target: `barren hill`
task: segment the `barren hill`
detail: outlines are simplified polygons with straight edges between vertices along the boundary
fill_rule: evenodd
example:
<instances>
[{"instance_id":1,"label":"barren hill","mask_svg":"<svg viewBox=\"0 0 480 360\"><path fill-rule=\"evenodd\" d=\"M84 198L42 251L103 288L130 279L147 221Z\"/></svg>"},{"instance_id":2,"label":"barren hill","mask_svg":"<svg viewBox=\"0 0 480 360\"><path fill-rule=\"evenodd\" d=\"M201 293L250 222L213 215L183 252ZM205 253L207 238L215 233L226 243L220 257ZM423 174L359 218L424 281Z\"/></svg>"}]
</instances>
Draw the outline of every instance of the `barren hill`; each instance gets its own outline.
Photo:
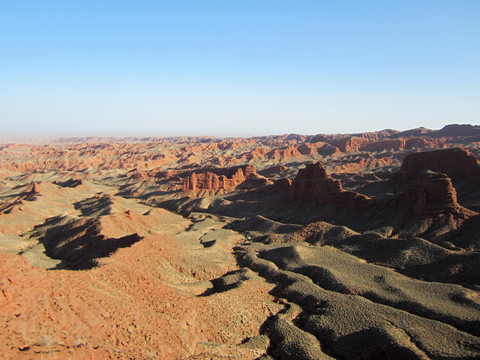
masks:
<instances>
[{"instance_id":1,"label":"barren hill","mask_svg":"<svg viewBox=\"0 0 480 360\"><path fill-rule=\"evenodd\" d=\"M449 125L439 131L421 128L404 131L388 130L354 134L281 135L246 138L181 137L173 138L82 138L0 143L0 351L4 359L465 359L480 358L480 126Z\"/></svg>"}]
</instances>

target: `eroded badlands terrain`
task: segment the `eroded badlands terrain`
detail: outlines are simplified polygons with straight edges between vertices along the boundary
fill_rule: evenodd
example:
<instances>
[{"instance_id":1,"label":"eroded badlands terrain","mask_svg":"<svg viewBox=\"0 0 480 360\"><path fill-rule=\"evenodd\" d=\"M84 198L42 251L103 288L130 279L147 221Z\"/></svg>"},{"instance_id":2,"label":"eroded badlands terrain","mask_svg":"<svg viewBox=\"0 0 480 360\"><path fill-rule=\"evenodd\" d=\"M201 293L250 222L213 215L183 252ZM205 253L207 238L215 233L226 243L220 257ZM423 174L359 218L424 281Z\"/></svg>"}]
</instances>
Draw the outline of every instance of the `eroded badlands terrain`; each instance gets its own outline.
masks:
<instances>
[{"instance_id":1,"label":"eroded badlands terrain","mask_svg":"<svg viewBox=\"0 0 480 360\"><path fill-rule=\"evenodd\" d=\"M402 132L392 130L346 135L291 135L244 138L86 138L4 142L0 147L0 354L7 359L480 359L480 126L450 125L438 130L420 128Z\"/></svg>"}]
</instances>

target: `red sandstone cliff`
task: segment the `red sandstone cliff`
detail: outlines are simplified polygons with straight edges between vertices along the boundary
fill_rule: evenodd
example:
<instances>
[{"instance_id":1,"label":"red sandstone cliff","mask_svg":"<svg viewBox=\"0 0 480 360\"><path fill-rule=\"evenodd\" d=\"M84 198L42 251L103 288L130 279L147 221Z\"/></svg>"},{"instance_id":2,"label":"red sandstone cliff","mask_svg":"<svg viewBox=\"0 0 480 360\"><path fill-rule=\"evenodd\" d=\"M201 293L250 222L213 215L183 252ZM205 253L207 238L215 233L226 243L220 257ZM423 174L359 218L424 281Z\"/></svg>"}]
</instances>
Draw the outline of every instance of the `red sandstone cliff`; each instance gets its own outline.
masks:
<instances>
[{"instance_id":1,"label":"red sandstone cliff","mask_svg":"<svg viewBox=\"0 0 480 360\"><path fill-rule=\"evenodd\" d=\"M294 146L291 146L279 149L275 149L267 153L266 155L268 159L272 159L279 160L283 159L299 157L303 155L297 150L298 149Z\"/></svg>"},{"instance_id":2,"label":"red sandstone cliff","mask_svg":"<svg viewBox=\"0 0 480 360\"><path fill-rule=\"evenodd\" d=\"M444 174L427 170L420 175L417 181L416 186L404 192L402 199L403 201L412 203L412 213L415 215L433 215L451 213L457 213L461 212L462 208L457 201L457 194L455 189L452 185L450 178Z\"/></svg>"},{"instance_id":3,"label":"red sandstone cliff","mask_svg":"<svg viewBox=\"0 0 480 360\"><path fill-rule=\"evenodd\" d=\"M300 169L295 179L291 182L289 197L289 201L315 201L321 204L330 203L339 203L344 204L353 209L358 209L366 207L369 198L363 195L353 192L343 190L341 182L332 178L326 171L321 162L306 164L305 169Z\"/></svg>"},{"instance_id":4,"label":"red sandstone cliff","mask_svg":"<svg viewBox=\"0 0 480 360\"><path fill-rule=\"evenodd\" d=\"M400 197L400 201L403 203L411 204L413 215L429 215L452 214L462 215L462 217L472 215L471 211L461 206L457 201L457 194L456 190L452 184L452 180L467 180L480 181L480 166L476 158L466 150L459 148L446 149L426 152L413 153L407 156L404 160L400 169L391 179L394 181L412 184Z\"/></svg>"},{"instance_id":5,"label":"red sandstone cliff","mask_svg":"<svg viewBox=\"0 0 480 360\"><path fill-rule=\"evenodd\" d=\"M464 149L458 148L447 149L434 151L413 153L409 155L405 158L399 171L392 178L393 181L406 182L415 181L422 172L426 170L443 173L452 179L475 179L480 180L480 166L477 159Z\"/></svg>"},{"instance_id":6,"label":"red sandstone cliff","mask_svg":"<svg viewBox=\"0 0 480 360\"><path fill-rule=\"evenodd\" d=\"M209 171L197 173L193 172L185 179L182 189L185 192L201 190L212 190L216 191L220 190L227 191L231 191L242 185L242 187L248 187L252 186L256 183L266 183L267 180L258 176L256 169L252 166L248 165L239 167L220 169L216 169ZM247 184L248 181L252 184Z\"/></svg>"}]
</instances>

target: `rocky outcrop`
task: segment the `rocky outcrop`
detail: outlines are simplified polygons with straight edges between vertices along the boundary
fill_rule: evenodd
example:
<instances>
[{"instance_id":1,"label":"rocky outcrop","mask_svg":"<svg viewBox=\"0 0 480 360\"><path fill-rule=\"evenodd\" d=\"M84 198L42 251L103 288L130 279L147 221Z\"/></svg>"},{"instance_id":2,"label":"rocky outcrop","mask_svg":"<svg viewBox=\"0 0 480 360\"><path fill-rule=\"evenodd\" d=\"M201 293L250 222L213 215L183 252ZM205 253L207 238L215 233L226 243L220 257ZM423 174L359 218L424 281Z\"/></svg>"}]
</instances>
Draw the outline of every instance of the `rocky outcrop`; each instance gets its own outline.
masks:
<instances>
[{"instance_id":1,"label":"rocky outcrop","mask_svg":"<svg viewBox=\"0 0 480 360\"><path fill-rule=\"evenodd\" d=\"M460 179L473 179L480 180L480 166L477 159L466 150L461 148L454 148L441 150L425 152L419 152L408 155L404 160L400 169L392 178L393 181L404 182L409 182L416 181L420 174L426 170L443 173L453 180Z\"/></svg>"},{"instance_id":2,"label":"rocky outcrop","mask_svg":"<svg viewBox=\"0 0 480 360\"><path fill-rule=\"evenodd\" d=\"M266 179L259 176L253 166L248 165L244 166L221 169L212 169L212 171L200 172L201 173L192 172L185 180L182 189L185 192L193 192L199 190L227 191L231 191L239 187L246 188L268 183Z\"/></svg>"},{"instance_id":3,"label":"rocky outcrop","mask_svg":"<svg viewBox=\"0 0 480 360\"><path fill-rule=\"evenodd\" d=\"M340 181L332 179L320 162L307 164L305 168L299 170L297 175L292 184L289 199L290 201L299 200L301 201L306 200L316 200L323 203L331 199L342 190Z\"/></svg>"},{"instance_id":4,"label":"rocky outcrop","mask_svg":"<svg viewBox=\"0 0 480 360\"><path fill-rule=\"evenodd\" d=\"M330 144L326 143L325 142L322 146L318 147L317 152L319 154L323 156L325 156L341 154L341 152L339 148Z\"/></svg>"},{"instance_id":5,"label":"rocky outcrop","mask_svg":"<svg viewBox=\"0 0 480 360\"><path fill-rule=\"evenodd\" d=\"M303 155L313 155L317 153L317 146L310 144L304 143L297 147L298 152Z\"/></svg>"},{"instance_id":6,"label":"rocky outcrop","mask_svg":"<svg viewBox=\"0 0 480 360\"><path fill-rule=\"evenodd\" d=\"M332 203L338 203L346 205L353 209L359 209L367 207L369 198L356 192L346 191L342 188L341 182L332 178L326 171L321 162L306 164L305 169L300 169L296 177L291 184L289 195L289 201L315 201L321 204Z\"/></svg>"},{"instance_id":7,"label":"rocky outcrop","mask_svg":"<svg viewBox=\"0 0 480 360\"><path fill-rule=\"evenodd\" d=\"M377 141L367 141L364 139L360 139L353 137L349 139L343 139L338 142L340 148L347 152L363 151L370 152L393 151L397 151L406 149L423 148L433 148L441 146L445 143L445 139L439 138L415 137L406 137L390 139L385 139Z\"/></svg>"},{"instance_id":8,"label":"rocky outcrop","mask_svg":"<svg viewBox=\"0 0 480 360\"><path fill-rule=\"evenodd\" d=\"M242 157L246 160L250 161L254 161L259 159L264 158L269 151L269 148L263 147L256 147L250 151L238 157Z\"/></svg>"},{"instance_id":9,"label":"rocky outcrop","mask_svg":"<svg viewBox=\"0 0 480 360\"><path fill-rule=\"evenodd\" d=\"M353 155L344 156L338 160L334 161L331 161L330 166L332 170L335 174L344 173L351 173L360 172L365 170L369 170L387 166L391 166L394 162L391 156L376 158L372 154L368 153L351 154Z\"/></svg>"},{"instance_id":10,"label":"rocky outcrop","mask_svg":"<svg viewBox=\"0 0 480 360\"><path fill-rule=\"evenodd\" d=\"M381 209L387 205L387 209L393 207L403 208L409 206L413 215L432 215L451 214L468 216L471 212L457 203L457 194L449 177L445 174L427 170L417 176L417 181L394 200L385 201L373 199L353 191L344 191L340 181L332 178L319 161L318 163L307 164L305 168L300 170L289 186L289 201L315 201L320 204L334 203L343 205L352 210L363 210L375 207ZM276 188L287 188L287 182L277 183Z\"/></svg>"},{"instance_id":11,"label":"rocky outcrop","mask_svg":"<svg viewBox=\"0 0 480 360\"><path fill-rule=\"evenodd\" d=\"M35 195L39 193L39 188L38 184L34 181L32 181L30 185L30 190L28 191L30 195Z\"/></svg>"},{"instance_id":12,"label":"rocky outcrop","mask_svg":"<svg viewBox=\"0 0 480 360\"><path fill-rule=\"evenodd\" d=\"M331 145L335 146L341 150L339 151L346 152L350 152L359 151L362 146L367 143L368 143L368 140L366 139L354 136L344 138L333 141L330 142Z\"/></svg>"},{"instance_id":13,"label":"rocky outcrop","mask_svg":"<svg viewBox=\"0 0 480 360\"><path fill-rule=\"evenodd\" d=\"M303 155L314 155L319 154L323 156L326 156L341 153L340 149L339 149L335 146L331 145L327 143L319 142L315 143L304 143L297 147L298 152Z\"/></svg>"},{"instance_id":14,"label":"rocky outcrop","mask_svg":"<svg viewBox=\"0 0 480 360\"><path fill-rule=\"evenodd\" d=\"M297 148L293 146L289 146L289 147L279 149L275 149L271 151L266 155L268 159L272 159L279 160L289 158L293 158L302 156L302 155Z\"/></svg>"},{"instance_id":15,"label":"rocky outcrop","mask_svg":"<svg viewBox=\"0 0 480 360\"><path fill-rule=\"evenodd\" d=\"M452 185L450 178L446 174L426 170L418 178L416 186L404 192L403 196L403 200L412 203L412 213L415 215L434 215L452 213L459 213L462 209L457 200L457 194L455 189Z\"/></svg>"},{"instance_id":16,"label":"rocky outcrop","mask_svg":"<svg viewBox=\"0 0 480 360\"><path fill-rule=\"evenodd\" d=\"M403 139L385 139L387 140L383 140L374 142L370 142L363 145L360 148L361 151L372 151L395 150L399 150L405 148L405 140Z\"/></svg>"},{"instance_id":17,"label":"rocky outcrop","mask_svg":"<svg viewBox=\"0 0 480 360\"><path fill-rule=\"evenodd\" d=\"M425 148L429 148L427 147L433 148L437 147L442 146L445 144L445 140L440 138L439 139L435 139L424 137L414 137L410 138L406 138L403 149Z\"/></svg>"}]
</instances>

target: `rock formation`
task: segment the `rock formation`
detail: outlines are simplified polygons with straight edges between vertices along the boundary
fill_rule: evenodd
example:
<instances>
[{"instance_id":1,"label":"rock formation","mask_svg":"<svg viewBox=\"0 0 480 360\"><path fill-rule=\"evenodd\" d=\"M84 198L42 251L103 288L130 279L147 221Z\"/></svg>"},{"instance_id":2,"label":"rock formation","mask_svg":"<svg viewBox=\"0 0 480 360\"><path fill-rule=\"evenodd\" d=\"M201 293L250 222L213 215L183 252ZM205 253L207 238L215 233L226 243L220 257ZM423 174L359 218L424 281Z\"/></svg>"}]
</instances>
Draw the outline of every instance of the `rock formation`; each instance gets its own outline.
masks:
<instances>
[{"instance_id":1,"label":"rock formation","mask_svg":"<svg viewBox=\"0 0 480 360\"><path fill-rule=\"evenodd\" d=\"M321 204L330 203L339 203L344 204L351 208L363 208L367 206L368 199L366 196L353 192L343 190L341 182L332 178L326 171L321 162L306 164L305 169L300 169L296 177L291 184L289 195L289 201L315 201Z\"/></svg>"},{"instance_id":2,"label":"rock formation","mask_svg":"<svg viewBox=\"0 0 480 360\"><path fill-rule=\"evenodd\" d=\"M34 195L39 193L40 192L38 188L38 184L36 182L32 181L30 185L31 188L29 192L31 194L29 195Z\"/></svg>"},{"instance_id":3,"label":"rock formation","mask_svg":"<svg viewBox=\"0 0 480 360\"><path fill-rule=\"evenodd\" d=\"M333 199L335 195L342 191L342 189L340 181L332 179L320 162L307 164L305 168L299 170L297 175L292 183L289 199L290 201L299 200L301 201L306 200L316 200L323 203Z\"/></svg>"},{"instance_id":4,"label":"rock formation","mask_svg":"<svg viewBox=\"0 0 480 360\"><path fill-rule=\"evenodd\" d=\"M53 140L46 143L0 144L0 352L2 359L301 359L478 359L480 355L480 170L480 127L460 125L436 131L422 128L401 132L393 130L353 134L259 136L250 138L177 137L173 138L86 138ZM415 148L431 151L409 155Z\"/></svg>"},{"instance_id":5,"label":"rock formation","mask_svg":"<svg viewBox=\"0 0 480 360\"><path fill-rule=\"evenodd\" d=\"M273 159L277 160L281 159L299 157L303 155L297 149L297 148L293 146L290 146L285 148L277 149L271 151L266 155L269 159Z\"/></svg>"},{"instance_id":6,"label":"rock formation","mask_svg":"<svg viewBox=\"0 0 480 360\"><path fill-rule=\"evenodd\" d=\"M480 179L480 166L477 159L464 149L458 148L448 149L424 152L419 152L408 155L404 160L400 169L391 180L402 182L408 182L415 181L422 172L426 170L430 170L436 172L444 173L453 180L460 179Z\"/></svg>"},{"instance_id":7,"label":"rock formation","mask_svg":"<svg viewBox=\"0 0 480 360\"><path fill-rule=\"evenodd\" d=\"M185 179L182 189L185 192L193 192L199 190L210 190L217 191L221 190L226 191L232 191L242 184L246 187L252 186L255 183L266 183L266 179L259 177L254 166L244 166L221 169L213 169L212 171L200 172L199 173L193 172ZM245 182L251 182L249 184Z\"/></svg>"},{"instance_id":8,"label":"rock formation","mask_svg":"<svg viewBox=\"0 0 480 360\"><path fill-rule=\"evenodd\" d=\"M451 213L458 213L461 209L461 208L457 201L457 196L455 188L452 185L450 178L444 174L426 170L419 177L415 187L406 191L403 195L403 198L407 201L412 202L412 211L414 215L431 215Z\"/></svg>"},{"instance_id":9,"label":"rock formation","mask_svg":"<svg viewBox=\"0 0 480 360\"><path fill-rule=\"evenodd\" d=\"M368 142L366 139L353 136L352 137L344 138L330 142L331 145L335 146L341 150L343 152L349 152L358 151L362 146Z\"/></svg>"}]
</instances>

